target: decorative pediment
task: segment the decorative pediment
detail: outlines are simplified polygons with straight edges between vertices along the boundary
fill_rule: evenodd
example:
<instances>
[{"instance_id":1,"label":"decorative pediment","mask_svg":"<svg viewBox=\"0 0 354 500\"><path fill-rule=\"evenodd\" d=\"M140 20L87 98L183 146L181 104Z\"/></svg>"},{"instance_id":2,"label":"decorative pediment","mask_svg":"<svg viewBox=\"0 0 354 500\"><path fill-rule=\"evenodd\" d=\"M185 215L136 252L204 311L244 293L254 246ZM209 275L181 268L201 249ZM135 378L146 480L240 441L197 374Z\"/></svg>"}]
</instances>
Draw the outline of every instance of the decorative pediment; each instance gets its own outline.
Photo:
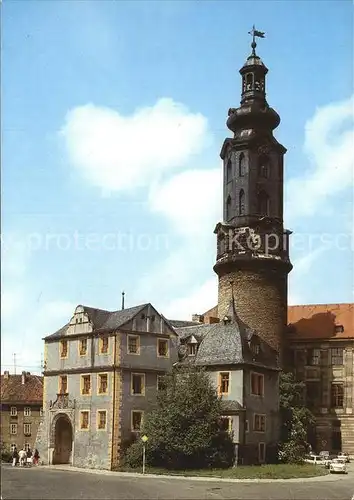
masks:
<instances>
[{"instance_id":1,"label":"decorative pediment","mask_svg":"<svg viewBox=\"0 0 354 500\"><path fill-rule=\"evenodd\" d=\"M63 409L74 409L75 407L75 400L69 399L69 395L67 393L63 394L57 394L57 398L54 402L50 401L49 406L50 404L50 410Z\"/></svg>"}]
</instances>

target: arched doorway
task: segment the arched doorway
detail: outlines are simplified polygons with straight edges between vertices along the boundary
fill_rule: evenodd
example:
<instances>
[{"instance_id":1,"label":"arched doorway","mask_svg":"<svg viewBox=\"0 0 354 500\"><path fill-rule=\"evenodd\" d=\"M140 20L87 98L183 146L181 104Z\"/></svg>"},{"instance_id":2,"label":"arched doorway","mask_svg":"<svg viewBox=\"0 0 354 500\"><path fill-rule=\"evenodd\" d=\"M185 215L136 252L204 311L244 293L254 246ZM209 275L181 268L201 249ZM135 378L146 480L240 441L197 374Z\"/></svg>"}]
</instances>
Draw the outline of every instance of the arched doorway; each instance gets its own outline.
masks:
<instances>
[{"instance_id":1,"label":"arched doorway","mask_svg":"<svg viewBox=\"0 0 354 500\"><path fill-rule=\"evenodd\" d=\"M53 460L53 464L66 464L70 463L72 449L73 435L72 425L69 419L66 415L60 415L56 421L54 430L55 434Z\"/></svg>"}]
</instances>

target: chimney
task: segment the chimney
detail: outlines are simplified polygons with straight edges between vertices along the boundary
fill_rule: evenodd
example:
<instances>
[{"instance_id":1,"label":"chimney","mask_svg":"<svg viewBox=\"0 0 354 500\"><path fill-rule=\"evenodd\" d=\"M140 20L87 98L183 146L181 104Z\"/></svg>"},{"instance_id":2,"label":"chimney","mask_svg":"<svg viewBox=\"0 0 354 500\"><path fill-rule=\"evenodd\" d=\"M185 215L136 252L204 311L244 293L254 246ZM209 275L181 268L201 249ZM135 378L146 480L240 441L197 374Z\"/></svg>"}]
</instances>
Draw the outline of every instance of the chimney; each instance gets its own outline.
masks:
<instances>
[{"instance_id":1,"label":"chimney","mask_svg":"<svg viewBox=\"0 0 354 500\"><path fill-rule=\"evenodd\" d=\"M4 371L4 379L8 379L9 377L9 371Z\"/></svg>"},{"instance_id":2,"label":"chimney","mask_svg":"<svg viewBox=\"0 0 354 500\"><path fill-rule=\"evenodd\" d=\"M22 371L21 380L22 385L24 385L26 381L26 377L27 373L24 371Z\"/></svg>"},{"instance_id":3,"label":"chimney","mask_svg":"<svg viewBox=\"0 0 354 500\"><path fill-rule=\"evenodd\" d=\"M204 317L203 315L193 314L192 317L192 321L195 322L200 323L204 323Z\"/></svg>"}]
</instances>

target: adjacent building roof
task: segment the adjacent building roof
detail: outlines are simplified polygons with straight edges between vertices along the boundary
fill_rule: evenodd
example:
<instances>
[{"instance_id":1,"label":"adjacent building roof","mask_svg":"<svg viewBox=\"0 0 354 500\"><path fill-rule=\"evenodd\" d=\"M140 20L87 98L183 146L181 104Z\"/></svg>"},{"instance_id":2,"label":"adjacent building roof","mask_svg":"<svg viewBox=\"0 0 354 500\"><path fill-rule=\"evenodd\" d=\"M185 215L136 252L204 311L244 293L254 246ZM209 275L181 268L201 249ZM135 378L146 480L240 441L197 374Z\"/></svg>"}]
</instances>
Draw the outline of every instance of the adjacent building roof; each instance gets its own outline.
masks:
<instances>
[{"instance_id":1,"label":"adjacent building roof","mask_svg":"<svg viewBox=\"0 0 354 500\"><path fill-rule=\"evenodd\" d=\"M288 306L288 323L289 325L288 338L294 341L299 340L334 339L349 339L354 338L354 303L342 303L340 304L313 304ZM209 317L218 317L218 307L216 306L209 310L202 315L206 322Z\"/></svg>"},{"instance_id":2,"label":"adjacent building roof","mask_svg":"<svg viewBox=\"0 0 354 500\"><path fill-rule=\"evenodd\" d=\"M13 375L6 372L1 377L1 403L15 403L19 404L26 403L28 404L33 403L42 404L43 398L43 377L24 372L22 375Z\"/></svg>"},{"instance_id":3,"label":"adjacent building roof","mask_svg":"<svg viewBox=\"0 0 354 500\"><path fill-rule=\"evenodd\" d=\"M290 339L295 341L305 339L311 340L318 339L354 339L354 303L349 303L345 304L319 304L307 305L289 306L288 311L288 316L289 330L288 334Z\"/></svg>"}]
</instances>

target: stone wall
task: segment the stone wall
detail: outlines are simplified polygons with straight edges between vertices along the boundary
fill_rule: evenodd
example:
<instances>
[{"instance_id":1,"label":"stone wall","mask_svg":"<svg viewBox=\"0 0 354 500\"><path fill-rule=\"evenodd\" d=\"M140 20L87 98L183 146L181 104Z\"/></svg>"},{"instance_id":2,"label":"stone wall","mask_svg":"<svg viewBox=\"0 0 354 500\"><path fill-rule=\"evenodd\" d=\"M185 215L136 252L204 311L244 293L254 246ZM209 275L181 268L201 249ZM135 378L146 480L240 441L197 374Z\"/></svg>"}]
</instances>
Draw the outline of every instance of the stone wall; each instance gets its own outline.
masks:
<instances>
[{"instance_id":1,"label":"stone wall","mask_svg":"<svg viewBox=\"0 0 354 500\"><path fill-rule=\"evenodd\" d=\"M230 281L233 281L233 290L237 313L242 321L258 332L259 336L280 353L287 322L287 274L285 271L269 269L262 269L252 270L241 269L231 271L219 276L218 305L218 315L221 320L227 312L232 295L232 291Z\"/></svg>"}]
</instances>

